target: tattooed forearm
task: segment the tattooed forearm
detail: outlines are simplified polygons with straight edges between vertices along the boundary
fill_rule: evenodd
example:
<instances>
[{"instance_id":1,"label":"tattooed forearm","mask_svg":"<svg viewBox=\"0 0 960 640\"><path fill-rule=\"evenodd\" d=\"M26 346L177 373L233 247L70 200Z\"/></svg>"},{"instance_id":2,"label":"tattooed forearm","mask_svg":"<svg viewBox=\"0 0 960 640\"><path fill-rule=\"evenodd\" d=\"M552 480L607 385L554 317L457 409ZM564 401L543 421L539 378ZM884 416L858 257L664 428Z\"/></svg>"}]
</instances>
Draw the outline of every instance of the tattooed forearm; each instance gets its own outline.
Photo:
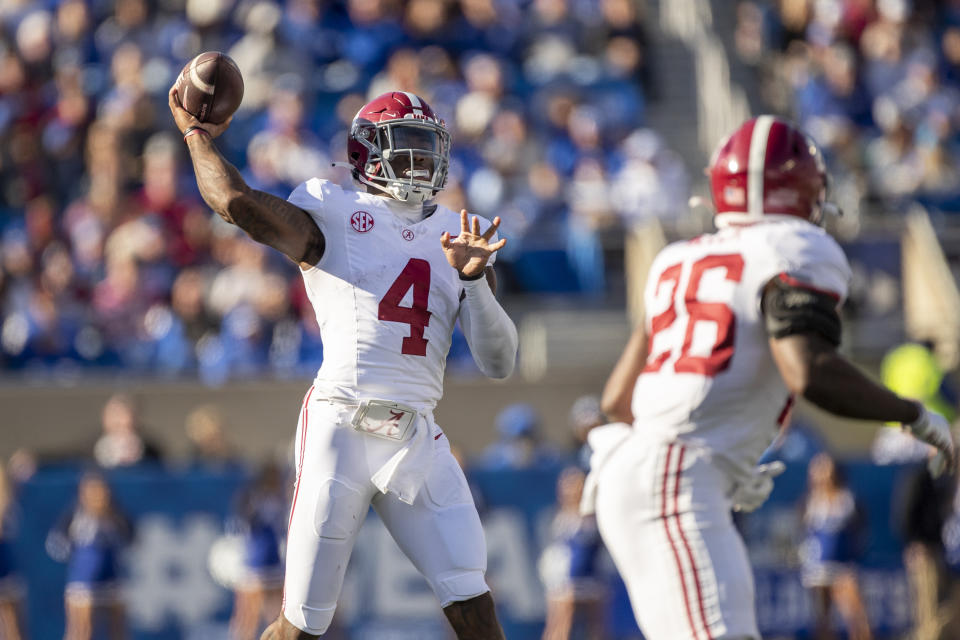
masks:
<instances>
[{"instance_id":1,"label":"tattooed forearm","mask_svg":"<svg viewBox=\"0 0 960 640\"><path fill-rule=\"evenodd\" d=\"M235 223L228 210L228 204L233 198L249 189L238 170L222 157L208 136L196 135L188 138L188 144L198 186L202 197L211 209L230 223Z\"/></svg>"},{"instance_id":2,"label":"tattooed forearm","mask_svg":"<svg viewBox=\"0 0 960 640\"><path fill-rule=\"evenodd\" d=\"M202 135L194 135L187 139L200 193L206 203L225 220L240 227L253 239L279 250L296 262L311 266L321 259L325 247L324 238L317 226L306 212L287 201L267 193L252 189L246 184L238 170L219 153L210 138Z\"/></svg>"}]
</instances>

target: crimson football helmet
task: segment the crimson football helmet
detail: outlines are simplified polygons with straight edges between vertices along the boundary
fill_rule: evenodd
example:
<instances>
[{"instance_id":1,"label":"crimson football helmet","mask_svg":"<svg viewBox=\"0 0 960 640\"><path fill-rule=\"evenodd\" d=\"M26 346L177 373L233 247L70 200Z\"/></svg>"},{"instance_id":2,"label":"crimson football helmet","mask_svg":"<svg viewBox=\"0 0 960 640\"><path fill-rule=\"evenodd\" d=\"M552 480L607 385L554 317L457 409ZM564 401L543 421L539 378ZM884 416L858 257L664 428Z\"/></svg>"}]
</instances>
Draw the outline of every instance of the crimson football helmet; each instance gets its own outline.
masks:
<instances>
[{"instance_id":1,"label":"crimson football helmet","mask_svg":"<svg viewBox=\"0 0 960 640\"><path fill-rule=\"evenodd\" d=\"M713 154L708 171L718 227L756 222L767 216L795 216L819 225L826 207L827 176L822 154L811 138L788 122L774 116L763 115L747 121L721 143Z\"/></svg>"},{"instance_id":2,"label":"crimson football helmet","mask_svg":"<svg viewBox=\"0 0 960 640\"><path fill-rule=\"evenodd\" d=\"M396 91L380 95L362 107L354 118L348 135L347 154L353 177L361 183L377 189L402 202L420 203L431 198L444 187L449 166L450 136L443 120L438 117L427 103L413 93Z\"/></svg>"}]
</instances>

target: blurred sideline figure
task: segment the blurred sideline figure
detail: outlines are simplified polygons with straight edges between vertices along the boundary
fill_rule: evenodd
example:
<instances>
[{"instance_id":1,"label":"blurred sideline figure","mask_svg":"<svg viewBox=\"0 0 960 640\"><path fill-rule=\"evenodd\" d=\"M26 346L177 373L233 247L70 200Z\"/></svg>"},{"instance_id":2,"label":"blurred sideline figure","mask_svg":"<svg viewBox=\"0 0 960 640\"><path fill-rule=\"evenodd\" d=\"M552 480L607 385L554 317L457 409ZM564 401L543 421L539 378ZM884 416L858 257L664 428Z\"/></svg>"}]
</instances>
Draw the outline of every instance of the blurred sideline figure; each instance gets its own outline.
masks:
<instances>
[{"instance_id":1,"label":"blurred sideline figure","mask_svg":"<svg viewBox=\"0 0 960 640\"><path fill-rule=\"evenodd\" d=\"M599 395L589 394L577 398L571 406L568 416L569 424L573 438L573 443L576 448L576 464L586 472L589 468L591 449L588 440L589 433L595 428L606 423L606 418L601 410Z\"/></svg>"},{"instance_id":2,"label":"blurred sideline figure","mask_svg":"<svg viewBox=\"0 0 960 640\"><path fill-rule=\"evenodd\" d=\"M895 505L904 543L903 560L910 587L915 640L934 640L939 636L944 610L952 606L951 602L941 603L948 590L949 579L941 534L951 509L956 486L954 477L933 478L922 468L917 468L910 476L899 496L899 504ZM897 393L914 399L952 420L956 417L956 394L929 343L906 343L898 346L886 353L881 363L881 379L888 388ZM901 464L922 462L933 454L931 447L915 440L895 429L879 429L872 446L872 458L879 464Z\"/></svg>"},{"instance_id":3,"label":"blurred sideline figure","mask_svg":"<svg viewBox=\"0 0 960 640\"><path fill-rule=\"evenodd\" d=\"M955 466L954 447L945 418L874 383L836 352L842 331L838 310L847 293L850 268L839 245L819 226L825 213L835 208L825 202L827 178L821 152L807 135L774 116L760 116L743 124L719 145L708 169L719 231L668 246L653 260L644 295L645 322L635 330L604 388L603 409L610 418L635 425L593 473L599 474L595 508L601 534L627 586L637 620L647 640L759 639L754 607L753 578L742 539L732 523L731 509L754 510L766 499L783 462L756 467L797 395L842 417L899 422L915 436L938 447L941 454L932 462L938 471Z\"/></svg>"},{"instance_id":4,"label":"blurred sideline figure","mask_svg":"<svg viewBox=\"0 0 960 640\"><path fill-rule=\"evenodd\" d=\"M830 640L837 637L832 628L831 616L835 605L844 622L850 640L871 640L872 636L857 577L856 563L865 535L863 520L853 494L843 482L835 461L825 451L814 456L808 467L808 490L803 506L803 521L805 528L805 536L800 549L801 581L813 594L816 640Z\"/></svg>"},{"instance_id":5,"label":"blurred sideline figure","mask_svg":"<svg viewBox=\"0 0 960 640\"><path fill-rule=\"evenodd\" d=\"M283 582L283 565L281 557L281 546L286 526L285 516L289 499L281 470L276 464L268 463L262 467L252 485L244 490L238 502L237 526L244 542L243 557L244 573L234 590L235 594L234 609L230 624L231 640L244 640L256 638L258 633L272 620L281 603Z\"/></svg>"},{"instance_id":6,"label":"blurred sideline figure","mask_svg":"<svg viewBox=\"0 0 960 640\"><path fill-rule=\"evenodd\" d=\"M915 629L914 636L917 640L925 640L929 638L936 640L945 640L960 637L960 488L957 477L953 477L953 493L949 502L941 532L941 541L944 549L945 579L945 596L942 603L938 601L938 608L933 627Z\"/></svg>"},{"instance_id":7,"label":"blurred sideline figure","mask_svg":"<svg viewBox=\"0 0 960 640\"><path fill-rule=\"evenodd\" d=\"M517 352L517 329L494 297L496 278L491 264L506 241L496 239L499 217L490 222L431 203L445 185L450 158L450 135L445 125L424 100L411 92L395 91L379 96L358 110L347 137L347 160L361 191L347 190L321 178L309 178L285 200L250 187L212 143L230 124L201 123L182 108L174 86L169 93L169 107L190 151L201 196L219 216L297 263L323 335L324 361L302 403L297 440L297 475L289 521L282 611L261 637L267 640L314 638L326 632L332 621L350 554L368 508L374 508L398 545L429 582L459 639L498 640L504 638L485 576L487 558L483 530L466 480L431 412L442 394L443 373L455 323L459 321L479 369L489 377L504 378L512 374Z\"/></svg>"},{"instance_id":8,"label":"blurred sideline figure","mask_svg":"<svg viewBox=\"0 0 960 640\"><path fill-rule=\"evenodd\" d=\"M602 546L594 515L581 515L579 509L584 487L585 474L579 467L568 467L561 473L557 483L557 511L552 521L550 531L551 541L544 550L538 562L538 569L546 590L547 610L543 640L599 640L604 637L605 587L598 573L598 556Z\"/></svg>"},{"instance_id":9,"label":"blurred sideline figure","mask_svg":"<svg viewBox=\"0 0 960 640\"><path fill-rule=\"evenodd\" d=\"M885 354L880 367L880 376L884 385L898 395L918 401L931 410L939 413L951 422L955 419L957 402L956 395L938 362L930 344L908 343L897 346ZM911 437L898 429L880 429L872 445L872 457L877 464L889 464L922 461L934 453L930 446Z\"/></svg>"},{"instance_id":10,"label":"blurred sideline figure","mask_svg":"<svg viewBox=\"0 0 960 640\"><path fill-rule=\"evenodd\" d=\"M66 623L65 640L90 640L104 638L120 640L126 637L125 612L120 586L119 555L131 540L130 524L113 503L111 491L104 478L96 473L87 473L80 480L77 492L77 503L48 534L46 545L49 555L56 560L67 563L67 582L65 590Z\"/></svg>"},{"instance_id":11,"label":"blurred sideline figure","mask_svg":"<svg viewBox=\"0 0 960 640\"><path fill-rule=\"evenodd\" d=\"M476 467L487 470L520 469L540 468L557 464L561 457L542 440L540 415L533 406L525 403L516 403L507 406L498 413L495 419L495 424L498 440L488 446L477 462Z\"/></svg>"},{"instance_id":12,"label":"blurred sideline figure","mask_svg":"<svg viewBox=\"0 0 960 640\"><path fill-rule=\"evenodd\" d=\"M18 516L13 483L4 465L0 464L0 638L7 640L20 640L22 636L20 621L22 598L22 584L18 574L13 548L13 544L16 537Z\"/></svg>"},{"instance_id":13,"label":"blurred sideline figure","mask_svg":"<svg viewBox=\"0 0 960 640\"><path fill-rule=\"evenodd\" d=\"M188 455L190 466L197 469L218 470L240 466L242 461L226 435L226 421L221 408L213 404L203 404L190 411L185 421L185 430L190 447Z\"/></svg>"},{"instance_id":14,"label":"blurred sideline figure","mask_svg":"<svg viewBox=\"0 0 960 640\"><path fill-rule=\"evenodd\" d=\"M131 466L147 462L158 462L161 457L158 447L148 440L142 432L137 404L134 398L126 394L119 393L110 397L104 406L101 414L102 424L102 433L95 443L93 449L93 457L97 464L106 469Z\"/></svg>"}]
</instances>

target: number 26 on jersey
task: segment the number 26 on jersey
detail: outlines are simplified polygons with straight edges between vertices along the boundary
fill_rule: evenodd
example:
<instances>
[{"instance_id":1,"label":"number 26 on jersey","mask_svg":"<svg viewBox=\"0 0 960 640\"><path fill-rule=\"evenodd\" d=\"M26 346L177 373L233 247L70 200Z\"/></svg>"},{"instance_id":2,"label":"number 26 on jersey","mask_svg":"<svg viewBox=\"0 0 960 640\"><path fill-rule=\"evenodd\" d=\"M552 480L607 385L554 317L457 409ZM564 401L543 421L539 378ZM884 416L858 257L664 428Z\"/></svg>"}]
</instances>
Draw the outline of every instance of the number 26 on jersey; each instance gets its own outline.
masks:
<instances>
[{"instance_id":1,"label":"number 26 on jersey","mask_svg":"<svg viewBox=\"0 0 960 640\"><path fill-rule=\"evenodd\" d=\"M702 278L707 271L718 269L723 270L725 280L736 283L741 280L744 264L742 256L738 254L707 255L692 263L688 283L684 291L678 291L684 264L678 263L668 266L660 275L655 289L658 299L667 298L669 306L652 317L649 338L649 353L643 373L659 372L666 362L677 355L672 367L676 373L689 373L713 377L727 368L733 355L736 328L735 315L730 306L722 302L706 302L699 299ZM713 323L716 327L716 336L708 355L696 355L691 351L698 324ZM682 316L686 323L685 331L674 331L668 341L662 333L674 325ZM661 340L654 340L660 334Z\"/></svg>"}]
</instances>

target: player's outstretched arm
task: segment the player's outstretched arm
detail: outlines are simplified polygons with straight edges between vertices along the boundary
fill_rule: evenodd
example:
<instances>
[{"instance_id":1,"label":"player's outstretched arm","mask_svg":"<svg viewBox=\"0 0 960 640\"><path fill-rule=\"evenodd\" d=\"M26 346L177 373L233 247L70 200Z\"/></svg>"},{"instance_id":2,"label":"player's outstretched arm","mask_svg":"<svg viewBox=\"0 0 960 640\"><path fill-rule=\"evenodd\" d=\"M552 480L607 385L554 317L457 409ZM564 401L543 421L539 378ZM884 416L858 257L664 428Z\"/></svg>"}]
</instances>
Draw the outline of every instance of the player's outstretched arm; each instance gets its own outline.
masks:
<instances>
[{"instance_id":1,"label":"player's outstretched arm","mask_svg":"<svg viewBox=\"0 0 960 640\"><path fill-rule=\"evenodd\" d=\"M782 338L770 338L770 347L779 371L790 391L803 397L823 409L839 416L857 419L896 422L910 424L919 418L921 410L917 403L900 397L884 387L874 382L836 351L836 347L819 335L812 333L803 333Z\"/></svg>"},{"instance_id":2,"label":"player's outstretched arm","mask_svg":"<svg viewBox=\"0 0 960 640\"><path fill-rule=\"evenodd\" d=\"M954 447L947 422L943 417L928 411L917 402L903 398L873 381L836 351L840 336L840 322L835 299L821 291L785 286L782 281L772 281L765 290L761 307L765 317L772 356L785 383L791 392L836 415L856 419L901 423L917 437L939 449L949 469L956 466Z\"/></svg>"},{"instance_id":3,"label":"player's outstretched arm","mask_svg":"<svg viewBox=\"0 0 960 640\"><path fill-rule=\"evenodd\" d=\"M305 211L287 201L267 193L252 189L246 184L238 170L221 155L212 140L226 130L230 121L221 124L201 123L180 105L175 89L171 88L168 95L169 107L182 134L192 129L198 132L186 137L200 193L207 205L225 220L240 227L253 239L280 251L305 268L313 267L322 257L325 247L325 240L319 228Z\"/></svg>"},{"instance_id":4,"label":"player's outstretched arm","mask_svg":"<svg viewBox=\"0 0 960 640\"><path fill-rule=\"evenodd\" d=\"M629 424L633 422L633 415L631 406L634 386L645 365L647 354L647 345L648 341L645 327L641 324L633 332L621 356L610 375L604 387L601 399L601 409L610 420L624 422Z\"/></svg>"},{"instance_id":5,"label":"player's outstretched arm","mask_svg":"<svg viewBox=\"0 0 960 640\"><path fill-rule=\"evenodd\" d=\"M450 265L458 271L464 290L459 315L464 334L477 365L486 376L499 379L508 377L514 369L518 346L518 337L516 327L494 296L496 280L492 270L487 266L490 256L506 244L506 238L490 243L500 223L500 218L496 217L488 229L481 234L479 228L479 220L475 215L470 222L466 210L461 210L461 231L454 239L446 232L441 238L441 245Z\"/></svg>"}]
</instances>

